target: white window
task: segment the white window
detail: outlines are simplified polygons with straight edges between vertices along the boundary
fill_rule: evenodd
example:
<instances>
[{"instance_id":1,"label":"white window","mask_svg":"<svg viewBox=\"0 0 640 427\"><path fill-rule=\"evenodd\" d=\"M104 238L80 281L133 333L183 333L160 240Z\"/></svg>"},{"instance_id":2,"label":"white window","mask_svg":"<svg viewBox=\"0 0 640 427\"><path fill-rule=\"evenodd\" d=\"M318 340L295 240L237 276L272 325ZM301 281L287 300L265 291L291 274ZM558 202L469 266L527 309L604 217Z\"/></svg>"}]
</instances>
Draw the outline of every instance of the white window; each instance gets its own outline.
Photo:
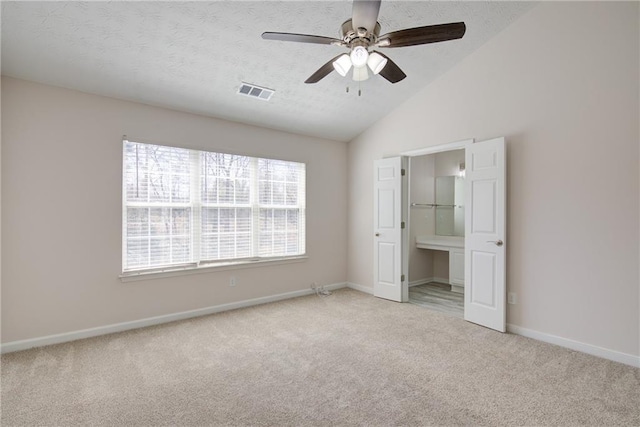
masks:
<instances>
[{"instance_id":1,"label":"white window","mask_svg":"<svg viewBox=\"0 0 640 427\"><path fill-rule=\"evenodd\" d=\"M305 164L294 162L259 158L139 143L124 140L123 211L123 272L159 271L243 261L255 261L299 256L305 254Z\"/></svg>"}]
</instances>

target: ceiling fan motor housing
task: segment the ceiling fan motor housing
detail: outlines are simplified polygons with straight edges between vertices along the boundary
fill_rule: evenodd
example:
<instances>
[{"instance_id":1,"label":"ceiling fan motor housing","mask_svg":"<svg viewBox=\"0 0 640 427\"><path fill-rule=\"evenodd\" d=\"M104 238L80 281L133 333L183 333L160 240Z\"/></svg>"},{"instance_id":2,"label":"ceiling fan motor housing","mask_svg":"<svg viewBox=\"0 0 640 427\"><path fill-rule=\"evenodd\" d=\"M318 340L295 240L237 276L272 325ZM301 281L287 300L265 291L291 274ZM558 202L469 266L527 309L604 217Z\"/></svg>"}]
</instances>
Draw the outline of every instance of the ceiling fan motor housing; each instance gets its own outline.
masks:
<instances>
[{"instance_id":1,"label":"ceiling fan motor housing","mask_svg":"<svg viewBox=\"0 0 640 427\"><path fill-rule=\"evenodd\" d=\"M350 18L341 25L341 37L345 44L350 48L356 45L361 45L367 48L377 42L381 27L377 21L373 32L370 32L364 28L354 29L352 25L352 21ZM361 42L356 44L357 41Z\"/></svg>"}]
</instances>

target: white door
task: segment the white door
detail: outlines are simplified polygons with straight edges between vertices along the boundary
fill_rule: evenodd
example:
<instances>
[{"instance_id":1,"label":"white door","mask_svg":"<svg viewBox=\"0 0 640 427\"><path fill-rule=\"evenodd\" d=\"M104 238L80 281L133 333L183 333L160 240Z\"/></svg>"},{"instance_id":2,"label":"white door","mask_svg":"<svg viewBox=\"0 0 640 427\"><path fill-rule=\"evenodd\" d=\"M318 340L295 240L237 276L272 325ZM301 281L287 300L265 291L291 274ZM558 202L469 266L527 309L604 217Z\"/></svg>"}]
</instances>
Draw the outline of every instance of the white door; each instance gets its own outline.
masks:
<instances>
[{"instance_id":1,"label":"white door","mask_svg":"<svg viewBox=\"0 0 640 427\"><path fill-rule=\"evenodd\" d=\"M466 149L465 160L466 165L465 200L465 292L464 319L502 332L506 331L506 234L506 163L504 138L498 138L469 145Z\"/></svg>"},{"instance_id":2,"label":"white door","mask_svg":"<svg viewBox=\"0 0 640 427\"><path fill-rule=\"evenodd\" d=\"M405 178L403 174L406 158L397 157L385 159L376 160L374 166L374 296L400 302L408 301L408 288L402 286L405 276L406 269L404 267L407 257L403 256L405 231L404 224L405 199L406 187L403 182Z\"/></svg>"}]
</instances>

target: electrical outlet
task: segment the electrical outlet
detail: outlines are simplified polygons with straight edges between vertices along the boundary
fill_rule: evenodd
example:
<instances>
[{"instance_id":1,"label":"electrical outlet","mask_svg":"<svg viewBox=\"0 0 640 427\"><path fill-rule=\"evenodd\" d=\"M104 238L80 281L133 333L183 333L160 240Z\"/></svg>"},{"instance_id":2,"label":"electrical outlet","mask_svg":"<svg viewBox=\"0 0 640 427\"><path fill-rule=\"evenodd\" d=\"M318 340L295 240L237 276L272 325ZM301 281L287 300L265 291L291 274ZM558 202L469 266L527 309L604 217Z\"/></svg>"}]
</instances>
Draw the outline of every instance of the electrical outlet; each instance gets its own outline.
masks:
<instances>
[{"instance_id":1,"label":"electrical outlet","mask_svg":"<svg viewBox=\"0 0 640 427\"><path fill-rule=\"evenodd\" d=\"M235 287L236 285L236 280L235 276L231 276L230 278L229 285L231 287Z\"/></svg>"},{"instance_id":2,"label":"electrical outlet","mask_svg":"<svg viewBox=\"0 0 640 427\"><path fill-rule=\"evenodd\" d=\"M514 292L509 292L508 295L508 299L507 297L508 304L517 304L517 294Z\"/></svg>"}]
</instances>

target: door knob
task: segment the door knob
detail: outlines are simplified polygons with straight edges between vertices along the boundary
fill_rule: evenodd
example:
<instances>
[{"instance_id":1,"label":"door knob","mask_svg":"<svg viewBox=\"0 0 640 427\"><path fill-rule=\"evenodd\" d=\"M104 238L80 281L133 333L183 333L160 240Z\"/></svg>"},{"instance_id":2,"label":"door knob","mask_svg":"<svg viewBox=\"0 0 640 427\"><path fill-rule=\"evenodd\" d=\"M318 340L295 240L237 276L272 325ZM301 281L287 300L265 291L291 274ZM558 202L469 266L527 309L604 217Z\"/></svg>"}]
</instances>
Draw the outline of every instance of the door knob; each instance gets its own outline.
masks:
<instances>
[{"instance_id":1,"label":"door knob","mask_svg":"<svg viewBox=\"0 0 640 427\"><path fill-rule=\"evenodd\" d=\"M377 237L381 236L380 235L380 233L376 232L375 235Z\"/></svg>"},{"instance_id":2,"label":"door knob","mask_svg":"<svg viewBox=\"0 0 640 427\"><path fill-rule=\"evenodd\" d=\"M501 246L505 243L501 240L496 240L498 241L487 241L487 243L493 243L497 246Z\"/></svg>"}]
</instances>

